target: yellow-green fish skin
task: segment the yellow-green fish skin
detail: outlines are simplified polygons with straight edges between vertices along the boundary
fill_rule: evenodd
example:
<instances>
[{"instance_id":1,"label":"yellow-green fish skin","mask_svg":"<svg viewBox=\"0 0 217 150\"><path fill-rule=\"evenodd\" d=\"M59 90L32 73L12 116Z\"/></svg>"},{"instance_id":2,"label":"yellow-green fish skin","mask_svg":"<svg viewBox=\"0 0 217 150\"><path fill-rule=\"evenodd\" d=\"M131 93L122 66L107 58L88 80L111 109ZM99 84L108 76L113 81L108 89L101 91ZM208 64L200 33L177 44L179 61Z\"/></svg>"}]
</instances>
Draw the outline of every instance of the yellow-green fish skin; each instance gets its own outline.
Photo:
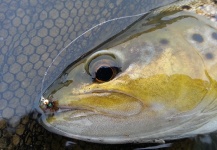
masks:
<instances>
[{"instance_id":1,"label":"yellow-green fish skin","mask_svg":"<svg viewBox=\"0 0 217 150\"><path fill-rule=\"evenodd\" d=\"M43 118L44 126L52 131L65 136L94 142L113 143L144 142L152 142L160 140L175 139L194 136L198 134L208 133L216 130L216 125L217 71L216 67L217 63L217 53L216 49L217 45L217 40L214 35L217 34L216 25L207 17L194 12L177 9L171 10L170 7L166 7L164 13L150 14L144 18L121 35L114 38L112 42L107 43L102 49L87 56L73 66L67 73L67 80L72 82L55 91L48 90L44 95L48 100L51 95L53 100L58 101L59 112L51 116L47 116ZM92 70L99 60L103 64L111 63L115 64L120 68L121 72L108 82L100 83L93 82L93 78L89 75L96 73ZM192 3L191 7L197 8L199 6ZM176 6L182 8L184 4ZM111 45L114 40L115 44Z\"/></svg>"}]
</instances>

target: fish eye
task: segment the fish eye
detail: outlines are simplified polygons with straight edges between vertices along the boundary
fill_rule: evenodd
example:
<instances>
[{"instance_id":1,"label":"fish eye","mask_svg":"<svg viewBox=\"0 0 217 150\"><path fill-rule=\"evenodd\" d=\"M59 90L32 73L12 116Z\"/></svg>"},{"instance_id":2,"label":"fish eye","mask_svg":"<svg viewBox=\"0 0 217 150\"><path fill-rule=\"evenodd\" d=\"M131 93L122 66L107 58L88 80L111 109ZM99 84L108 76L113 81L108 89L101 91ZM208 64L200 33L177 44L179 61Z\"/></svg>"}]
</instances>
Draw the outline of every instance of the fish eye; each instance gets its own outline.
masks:
<instances>
[{"instance_id":1,"label":"fish eye","mask_svg":"<svg viewBox=\"0 0 217 150\"><path fill-rule=\"evenodd\" d=\"M107 82L115 78L117 74L121 72L120 65L119 61L118 60L114 55L110 54L103 54L99 55L99 54L95 56L90 58L87 62L85 68L86 72L90 75L94 82L100 83Z\"/></svg>"},{"instance_id":2,"label":"fish eye","mask_svg":"<svg viewBox=\"0 0 217 150\"><path fill-rule=\"evenodd\" d=\"M93 80L100 83L105 82L107 82L113 79L120 71L121 70L117 67L111 66L101 66L96 70L95 74L95 78L93 78Z\"/></svg>"}]
</instances>

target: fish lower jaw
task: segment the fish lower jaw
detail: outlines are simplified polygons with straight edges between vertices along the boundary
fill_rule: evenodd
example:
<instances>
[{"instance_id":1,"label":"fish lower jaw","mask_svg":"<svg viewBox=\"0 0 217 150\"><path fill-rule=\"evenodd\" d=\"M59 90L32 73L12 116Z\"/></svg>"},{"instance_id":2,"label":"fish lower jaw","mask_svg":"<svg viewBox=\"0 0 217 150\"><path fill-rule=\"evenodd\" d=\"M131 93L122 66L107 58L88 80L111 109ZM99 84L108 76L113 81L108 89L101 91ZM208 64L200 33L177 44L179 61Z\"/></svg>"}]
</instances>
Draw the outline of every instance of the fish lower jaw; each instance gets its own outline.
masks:
<instances>
[{"instance_id":1,"label":"fish lower jaw","mask_svg":"<svg viewBox=\"0 0 217 150\"><path fill-rule=\"evenodd\" d=\"M52 126L52 130L59 134L72 138L78 139L91 142L100 143L107 143L111 144L124 143L161 143L165 140L171 140L195 136L199 134L207 133L212 132L216 130L217 122L217 117L210 118L212 119L210 120L207 118L205 125L203 121L199 121L206 116L201 115L197 115L190 119L185 121L183 120L176 124L170 125L159 126L158 130L150 129L145 132L137 131L137 134L133 134L125 131L131 131L128 129L133 129L132 127L136 127L134 129L142 129L142 127L147 127L141 124L139 124L135 119L125 124L124 120L127 121L127 119L134 119L132 118L115 118L111 116L101 116L95 112L87 110L75 110L71 111L65 112L65 115L61 117L58 121L50 122ZM98 126L96 122L100 122L106 126ZM62 121L64 117L67 117L67 120ZM109 127L109 125L114 125L113 127ZM134 122L133 126L129 125ZM47 121L43 121L45 125ZM110 132L106 132L107 129ZM121 132L118 135L117 132ZM127 128L123 130L122 128ZM135 126L140 125L137 127ZM128 126L129 128L125 127Z\"/></svg>"}]
</instances>

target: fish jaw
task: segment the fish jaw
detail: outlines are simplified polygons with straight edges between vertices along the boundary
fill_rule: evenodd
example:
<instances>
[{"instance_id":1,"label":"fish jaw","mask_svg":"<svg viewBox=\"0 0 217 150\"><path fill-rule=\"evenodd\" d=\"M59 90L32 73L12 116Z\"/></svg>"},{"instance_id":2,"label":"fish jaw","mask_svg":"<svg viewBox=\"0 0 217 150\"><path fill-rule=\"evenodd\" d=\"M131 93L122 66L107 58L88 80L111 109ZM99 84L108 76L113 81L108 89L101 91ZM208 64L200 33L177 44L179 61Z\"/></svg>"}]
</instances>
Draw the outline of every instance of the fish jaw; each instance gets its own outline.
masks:
<instances>
[{"instance_id":1,"label":"fish jaw","mask_svg":"<svg viewBox=\"0 0 217 150\"><path fill-rule=\"evenodd\" d=\"M50 126L50 130L58 133L59 131L63 135L88 141L97 142L103 141L105 143L122 143L140 141L151 141L159 138L166 139L169 137L177 136L177 134L184 135L189 131L188 126L191 125L190 120L198 116L198 108L202 102L205 103L210 99L210 95L216 96L215 90L209 90L212 85L206 81L191 78L185 75L174 75L170 76L164 75L159 75L145 79L138 79L126 84L131 85L127 88L124 84L120 84L121 77L111 84L104 84L99 87L96 83L89 86L85 86L84 93L76 94L71 94L74 96L62 98L59 102L59 107L61 111L52 116L47 117L43 122L47 122L46 126ZM204 122L193 121L194 127L202 126L205 123ZM122 79L126 80L127 76L123 76ZM130 88L137 89L131 92ZM174 92L170 92L172 88ZM141 90L144 93L141 95Z\"/></svg>"}]
</instances>

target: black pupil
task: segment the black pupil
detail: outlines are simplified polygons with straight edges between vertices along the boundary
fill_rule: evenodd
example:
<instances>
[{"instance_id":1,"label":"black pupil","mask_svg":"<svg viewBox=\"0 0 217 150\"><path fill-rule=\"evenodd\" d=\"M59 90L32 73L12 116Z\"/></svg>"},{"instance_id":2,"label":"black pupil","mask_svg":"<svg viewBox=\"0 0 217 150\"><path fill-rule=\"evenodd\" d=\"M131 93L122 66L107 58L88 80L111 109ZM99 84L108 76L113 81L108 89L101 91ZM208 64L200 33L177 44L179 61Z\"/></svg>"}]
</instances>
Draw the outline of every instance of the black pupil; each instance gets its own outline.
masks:
<instances>
[{"instance_id":1,"label":"black pupil","mask_svg":"<svg viewBox=\"0 0 217 150\"><path fill-rule=\"evenodd\" d=\"M95 74L95 78L98 80L103 81L108 81L112 78L113 74L113 71L111 67L103 66L99 68Z\"/></svg>"}]
</instances>

